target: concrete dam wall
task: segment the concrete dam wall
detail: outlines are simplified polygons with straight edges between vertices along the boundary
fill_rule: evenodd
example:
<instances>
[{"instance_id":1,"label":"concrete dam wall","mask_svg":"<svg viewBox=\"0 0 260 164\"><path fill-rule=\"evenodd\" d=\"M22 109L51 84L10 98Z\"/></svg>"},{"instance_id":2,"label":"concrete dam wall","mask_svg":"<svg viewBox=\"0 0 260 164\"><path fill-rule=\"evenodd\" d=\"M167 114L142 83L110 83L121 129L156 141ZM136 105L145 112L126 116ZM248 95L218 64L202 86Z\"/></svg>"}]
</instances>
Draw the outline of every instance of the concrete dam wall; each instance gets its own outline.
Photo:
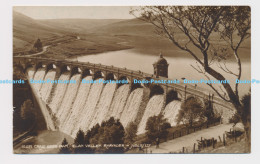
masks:
<instances>
[{"instance_id":1,"label":"concrete dam wall","mask_svg":"<svg viewBox=\"0 0 260 164\"><path fill-rule=\"evenodd\" d=\"M173 99L166 104L166 97L162 94L155 94L148 88L141 86L132 88L130 84L125 84L119 85L115 83L109 83L105 84L101 83L81 83L82 79L89 80L93 80L93 76L77 73L71 74L67 71L62 72L60 75L56 75L55 69L46 70L44 67L36 70L32 68L28 68L26 72L29 80L31 79L38 80L75 80L77 83L48 83L40 84L32 83L30 84L38 100L37 101L41 103L41 109L45 119L48 129L53 130L58 130L75 137L79 129L86 131L88 130L98 123L101 124L102 121L107 120L111 117L119 120L125 128L130 122L135 121L138 125L138 134L145 133L145 126L148 118L155 115L162 113L172 126L176 125L175 118L180 110L181 102L180 100ZM103 78L102 76L95 78L98 79Z\"/></svg>"}]
</instances>

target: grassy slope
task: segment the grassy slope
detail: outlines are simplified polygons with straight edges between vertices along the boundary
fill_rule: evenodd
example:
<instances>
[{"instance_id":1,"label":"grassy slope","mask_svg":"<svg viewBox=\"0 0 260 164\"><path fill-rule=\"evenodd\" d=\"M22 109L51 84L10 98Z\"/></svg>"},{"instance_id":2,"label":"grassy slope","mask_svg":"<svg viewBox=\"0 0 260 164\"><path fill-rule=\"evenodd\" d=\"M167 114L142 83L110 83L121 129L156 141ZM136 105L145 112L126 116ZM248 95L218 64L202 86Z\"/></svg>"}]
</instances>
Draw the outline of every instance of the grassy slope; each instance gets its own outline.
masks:
<instances>
[{"instance_id":1,"label":"grassy slope","mask_svg":"<svg viewBox=\"0 0 260 164\"><path fill-rule=\"evenodd\" d=\"M122 19L47 19L43 20L39 20L37 21L43 24L48 25L55 28L73 32L76 33L86 33L91 29L96 28L101 26L105 26L109 24L122 21Z\"/></svg>"},{"instance_id":2,"label":"grassy slope","mask_svg":"<svg viewBox=\"0 0 260 164\"><path fill-rule=\"evenodd\" d=\"M85 35L89 31L86 29L95 28L98 26L103 26L107 24L117 22L122 20L87 20L83 19L67 20L36 20L14 11L13 14L13 49L14 53L25 52L31 49L33 44L37 38L41 39L44 45L53 45L48 49L47 53L43 54L44 57L53 57L53 55L57 58L65 58L70 57L76 55L89 54L102 52L109 51L127 49L132 47L124 45L116 44L122 40L109 36L105 36L97 34L92 35ZM76 40L74 36L80 36L82 40Z\"/></svg>"},{"instance_id":3,"label":"grassy slope","mask_svg":"<svg viewBox=\"0 0 260 164\"><path fill-rule=\"evenodd\" d=\"M182 51L175 46L167 39L157 35L153 26L150 24L137 19L123 20L101 20L73 19L39 20L35 20L18 13L14 12L14 51L16 51L30 48L37 37L48 43L57 42L57 38L61 38L65 35L79 35L82 40L78 41L71 41L70 43L60 44L50 48L48 52L50 54L45 54L45 57L51 57L53 54L60 58L68 57L78 55L98 53L107 51L111 51L132 48L136 51L146 54L153 55L158 55L161 51L165 56L190 57L186 52ZM250 38L246 43L242 45L241 51L241 58L249 58L250 54ZM178 33L179 38L183 40L183 34ZM192 47L193 52L199 52L196 48ZM67 37L60 40L70 40Z\"/></svg>"},{"instance_id":4,"label":"grassy slope","mask_svg":"<svg viewBox=\"0 0 260 164\"><path fill-rule=\"evenodd\" d=\"M109 24L98 28L94 28L89 30L93 33L98 34L102 33L103 35L110 36L118 37L128 44L134 47L136 51L146 54L156 55L161 52L166 56L189 57L189 55L185 52L176 47L170 40L164 37L160 36L156 34L155 29L153 25L137 19L131 19ZM242 58L246 59L250 58L250 47L251 43L249 38L241 46L240 53ZM219 44L227 44L224 42L219 42L217 35L213 33L212 40ZM179 40L183 40L184 36L181 32L176 32L177 36ZM200 53L200 52L197 48L190 46L194 53L195 52Z\"/></svg>"},{"instance_id":5,"label":"grassy slope","mask_svg":"<svg viewBox=\"0 0 260 164\"><path fill-rule=\"evenodd\" d=\"M82 38L84 39L70 41L70 42L60 44L53 46L50 47L45 54L42 54L42 57L50 58L53 57L61 59L65 58L69 58L75 56L90 54L100 53L108 51L113 51L126 49L131 48L130 46L120 45L115 43L115 40L111 41L112 40L107 40L105 43L100 40L99 41L96 37L95 40L96 41L90 41L86 39Z\"/></svg>"},{"instance_id":6,"label":"grassy slope","mask_svg":"<svg viewBox=\"0 0 260 164\"><path fill-rule=\"evenodd\" d=\"M93 33L97 33L99 32L105 34L103 35L108 35L112 36L117 37L123 40L123 42L127 42L125 44L135 47L135 50L146 54L157 55L162 51L166 56L171 55L177 55L179 50L169 42L169 40L160 36L158 36L155 32L155 28L150 24L137 19L133 19L131 20L126 20L98 28L92 30Z\"/></svg>"},{"instance_id":7,"label":"grassy slope","mask_svg":"<svg viewBox=\"0 0 260 164\"><path fill-rule=\"evenodd\" d=\"M67 32L66 31L57 29L55 28L41 23L36 20L14 11L13 14L13 48L14 52L26 51L30 50L33 44L37 38L40 38L44 44L49 44L50 39L52 41L58 38L64 37L66 35L71 34Z\"/></svg>"}]
</instances>

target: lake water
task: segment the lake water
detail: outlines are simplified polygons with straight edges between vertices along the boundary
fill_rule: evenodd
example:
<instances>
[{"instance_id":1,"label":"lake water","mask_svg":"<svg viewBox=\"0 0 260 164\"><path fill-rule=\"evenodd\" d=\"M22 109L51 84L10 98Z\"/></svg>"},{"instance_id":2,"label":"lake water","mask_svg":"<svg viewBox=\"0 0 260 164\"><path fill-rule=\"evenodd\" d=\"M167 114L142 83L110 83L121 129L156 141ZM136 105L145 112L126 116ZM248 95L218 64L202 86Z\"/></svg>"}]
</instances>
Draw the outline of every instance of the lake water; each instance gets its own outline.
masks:
<instances>
[{"instance_id":1,"label":"lake water","mask_svg":"<svg viewBox=\"0 0 260 164\"><path fill-rule=\"evenodd\" d=\"M145 54L137 52L133 49L127 49L129 50L114 51L96 54L90 55L80 56L71 60L77 60L81 62L89 62L98 64L100 63L106 65L113 65L117 67L126 68L134 70L139 70L143 72L149 73L153 74L153 63L157 61L160 55ZM189 80L195 80L206 79L204 75L199 73L190 66L198 66L192 58L180 58L170 57L166 56L168 57L164 57L168 62L169 66L168 71L168 75L170 79L177 79L181 81L181 78L185 78ZM251 80L251 62L242 62L242 75L241 79L246 80ZM240 84L239 90L241 95L247 93L250 88L250 84ZM232 86L236 85L235 84L235 77L222 71L223 75L229 80ZM231 63L231 62L226 64L232 71L236 72L237 66L236 68L236 63ZM198 86L210 89L206 84L197 84ZM212 67L218 70L221 70L213 63Z\"/></svg>"}]
</instances>

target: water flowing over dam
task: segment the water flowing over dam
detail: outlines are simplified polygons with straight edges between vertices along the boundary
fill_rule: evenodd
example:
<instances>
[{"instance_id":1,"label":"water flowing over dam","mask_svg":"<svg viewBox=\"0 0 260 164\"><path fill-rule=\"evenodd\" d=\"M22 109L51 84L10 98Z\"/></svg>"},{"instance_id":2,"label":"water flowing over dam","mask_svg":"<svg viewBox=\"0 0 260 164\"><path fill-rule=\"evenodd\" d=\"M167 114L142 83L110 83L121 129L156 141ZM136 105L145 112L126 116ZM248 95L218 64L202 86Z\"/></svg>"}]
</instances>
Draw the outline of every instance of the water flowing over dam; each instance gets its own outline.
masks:
<instances>
[{"instance_id":1,"label":"water flowing over dam","mask_svg":"<svg viewBox=\"0 0 260 164\"><path fill-rule=\"evenodd\" d=\"M77 93L78 87L80 83L81 74L77 74L73 76L72 76L70 80L74 80L77 82L75 83L69 83L65 94L61 104L57 113L56 116L59 120L60 123L63 123L60 125L64 125L64 123L69 114L71 114L72 111L70 110Z\"/></svg>"},{"instance_id":2,"label":"water flowing over dam","mask_svg":"<svg viewBox=\"0 0 260 164\"><path fill-rule=\"evenodd\" d=\"M125 128L132 122L135 122L138 126L137 134L142 134L146 132L146 123L149 117L156 116L161 113L172 126L177 126L176 119L180 109L182 101L176 96L176 91L172 90L168 93L155 86L150 86L132 85L131 83L119 85L115 83L84 82L82 81L103 80L108 77L106 77L99 74L98 76L93 74L64 70L58 74L56 68L39 68L36 70L30 67L26 71L28 79L48 81L42 84L30 83L34 94L43 105L41 105L41 110L46 122L47 127L51 130L58 130L67 134L73 137L75 137L79 129L83 130L85 132L97 124L100 124L111 117L119 120ZM57 83L58 80L63 81L71 81L68 83ZM168 98L166 104L166 96Z\"/></svg>"},{"instance_id":3,"label":"water flowing over dam","mask_svg":"<svg viewBox=\"0 0 260 164\"><path fill-rule=\"evenodd\" d=\"M90 92L87 100L83 110L82 112L81 123L80 130L81 128L84 132L85 131L92 127L89 127L92 121L96 111L95 108L98 102L103 88L103 84L101 83L96 83L92 84Z\"/></svg>"},{"instance_id":4,"label":"water flowing over dam","mask_svg":"<svg viewBox=\"0 0 260 164\"><path fill-rule=\"evenodd\" d=\"M38 81L39 80L43 80L45 75L45 68L39 68L35 74L34 76L34 80ZM42 84L43 83L35 83L34 85L35 89L39 92L41 88Z\"/></svg>"},{"instance_id":5,"label":"water flowing over dam","mask_svg":"<svg viewBox=\"0 0 260 164\"><path fill-rule=\"evenodd\" d=\"M110 110L107 116L110 117L114 117L116 119L120 119L121 116L124 109L124 107L126 103L130 90L130 88L129 84L125 84L121 86L117 89L115 94L114 97L112 104L110 108Z\"/></svg>"},{"instance_id":6,"label":"water flowing over dam","mask_svg":"<svg viewBox=\"0 0 260 164\"><path fill-rule=\"evenodd\" d=\"M163 107L164 103L164 99L163 95L154 95L149 101L146 107L145 112L139 125L138 131L137 134L140 134L145 132L146 123L149 117L154 116L155 116L159 115Z\"/></svg>"},{"instance_id":7,"label":"water flowing over dam","mask_svg":"<svg viewBox=\"0 0 260 164\"><path fill-rule=\"evenodd\" d=\"M131 93L129 97L128 98L126 105L122 114L120 118L120 121L125 128L130 122L135 121L135 120L137 116L142 99L143 94L143 90L142 88L138 88L131 92Z\"/></svg>"},{"instance_id":8,"label":"water flowing over dam","mask_svg":"<svg viewBox=\"0 0 260 164\"><path fill-rule=\"evenodd\" d=\"M26 71L26 72L28 76L28 78L29 80L34 78L34 73L36 72L32 69L34 68L28 68Z\"/></svg>"},{"instance_id":9,"label":"water flowing over dam","mask_svg":"<svg viewBox=\"0 0 260 164\"><path fill-rule=\"evenodd\" d=\"M56 114L59 107L62 101L66 91L68 84L66 83L57 83L57 85L52 96L52 98L49 105L53 113ZM69 72L64 72L59 78L60 81L69 80Z\"/></svg>"},{"instance_id":10,"label":"water flowing over dam","mask_svg":"<svg viewBox=\"0 0 260 164\"><path fill-rule=\"evenodd\" d=\"M95 113L89 126L89 127L93 127L94 126L98 123L100 124L105 120L106 116L109 111L109 108L111 104L116 87L116 84L114 83L107 83L104 88L100 97L99 103L97 105L95 109Z\"/></svg>"},{"instance_id":11,"label":"water flowing over dam","mask_svg":"<svg viewBox=\"0 0 260 164\"><path fill-rule=\"evenodd\" d=\"M37 90L37 85L34 84L36 83L32 83L31 86L32 91L34 95L34 97L38 97L37 102L41 109L41 112L45 120L46 126L47 128L51 130L55 130L56 128L54 123L53 122L53 118L52 118L50 113L49 112L46 107L45 101L42 98L41 93L38 88ZM35 73L34 69L30 68L28 68L26 72L26 73L28 77L28 79L33 79L35 74ZM44 74L40 76L44 77L45 73L41 69L39 73L37 74ZM40 75L35 75L38 76Z\"/></svg>"},{"instance_id":12,"label":"water flowing over dam","mask_svg":"<svg viewBox=\"0 0 260 164\"><path fill-rule=\"evenodd\" d=\"M40 92L41 96L43 101L46 102L50 95L53 85L53 83L46 83L42 85ZM54 70L49 70L45 76L44 81L50 80L54 80L55 79L56 71Z\"/></svg>"},{"instance_id":13,"label":"water flowing over dam","mask_svg":"<svg viewBox=\"0 0 260 164\"><path fill-rule=\"evenodd\" d=\"M172 125L170 126L175 126L177 125L176 118L178 114L180 109L181 109L181 101L177 100L173 100L173 101L166 105L164 112L163 110L164 119L165 117L170 124Z\"/></svg>"},{"instance_id":14,"label":"water flowing over dam","mask_svg":"<svg viewBox=\"0 0 260 164\"><path fill-rule=\"evenodd\" d=\"M80 118L84 116L82 113L86 102L89 95L90 90L91 86L91 83L80 83L80 85L74 102L71 108L71 114L69 114L67 120L61 126L60 130L66 133L74 136L75 134L76 136L77 131L81 126L81 122L79 121L83 120ZM87 76L82 79L86 80L92 80L92 78L91 76Z\"/></svg>"}]
</instances>

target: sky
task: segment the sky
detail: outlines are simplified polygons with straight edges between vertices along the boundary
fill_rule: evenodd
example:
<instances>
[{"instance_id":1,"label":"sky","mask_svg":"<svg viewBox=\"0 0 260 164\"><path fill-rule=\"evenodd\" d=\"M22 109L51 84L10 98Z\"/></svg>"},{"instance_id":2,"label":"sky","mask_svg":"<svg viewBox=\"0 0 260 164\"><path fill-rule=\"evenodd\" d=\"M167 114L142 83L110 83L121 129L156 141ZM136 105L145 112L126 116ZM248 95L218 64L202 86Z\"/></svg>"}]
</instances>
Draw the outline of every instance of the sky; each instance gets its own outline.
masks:
<instances>
[{"instance_id":1,"label":"sky","mask_svg":"<svg viewBox=\"0 0 260 164\"><path fill-rule=\"evenodd\" d=\"M130 6L72 6L21 6L14 6L13 10L35 19L58 19L71 18L92 19L130 19L134 18L134 16L129 14Z\"/></svg>"}]
</instances>

